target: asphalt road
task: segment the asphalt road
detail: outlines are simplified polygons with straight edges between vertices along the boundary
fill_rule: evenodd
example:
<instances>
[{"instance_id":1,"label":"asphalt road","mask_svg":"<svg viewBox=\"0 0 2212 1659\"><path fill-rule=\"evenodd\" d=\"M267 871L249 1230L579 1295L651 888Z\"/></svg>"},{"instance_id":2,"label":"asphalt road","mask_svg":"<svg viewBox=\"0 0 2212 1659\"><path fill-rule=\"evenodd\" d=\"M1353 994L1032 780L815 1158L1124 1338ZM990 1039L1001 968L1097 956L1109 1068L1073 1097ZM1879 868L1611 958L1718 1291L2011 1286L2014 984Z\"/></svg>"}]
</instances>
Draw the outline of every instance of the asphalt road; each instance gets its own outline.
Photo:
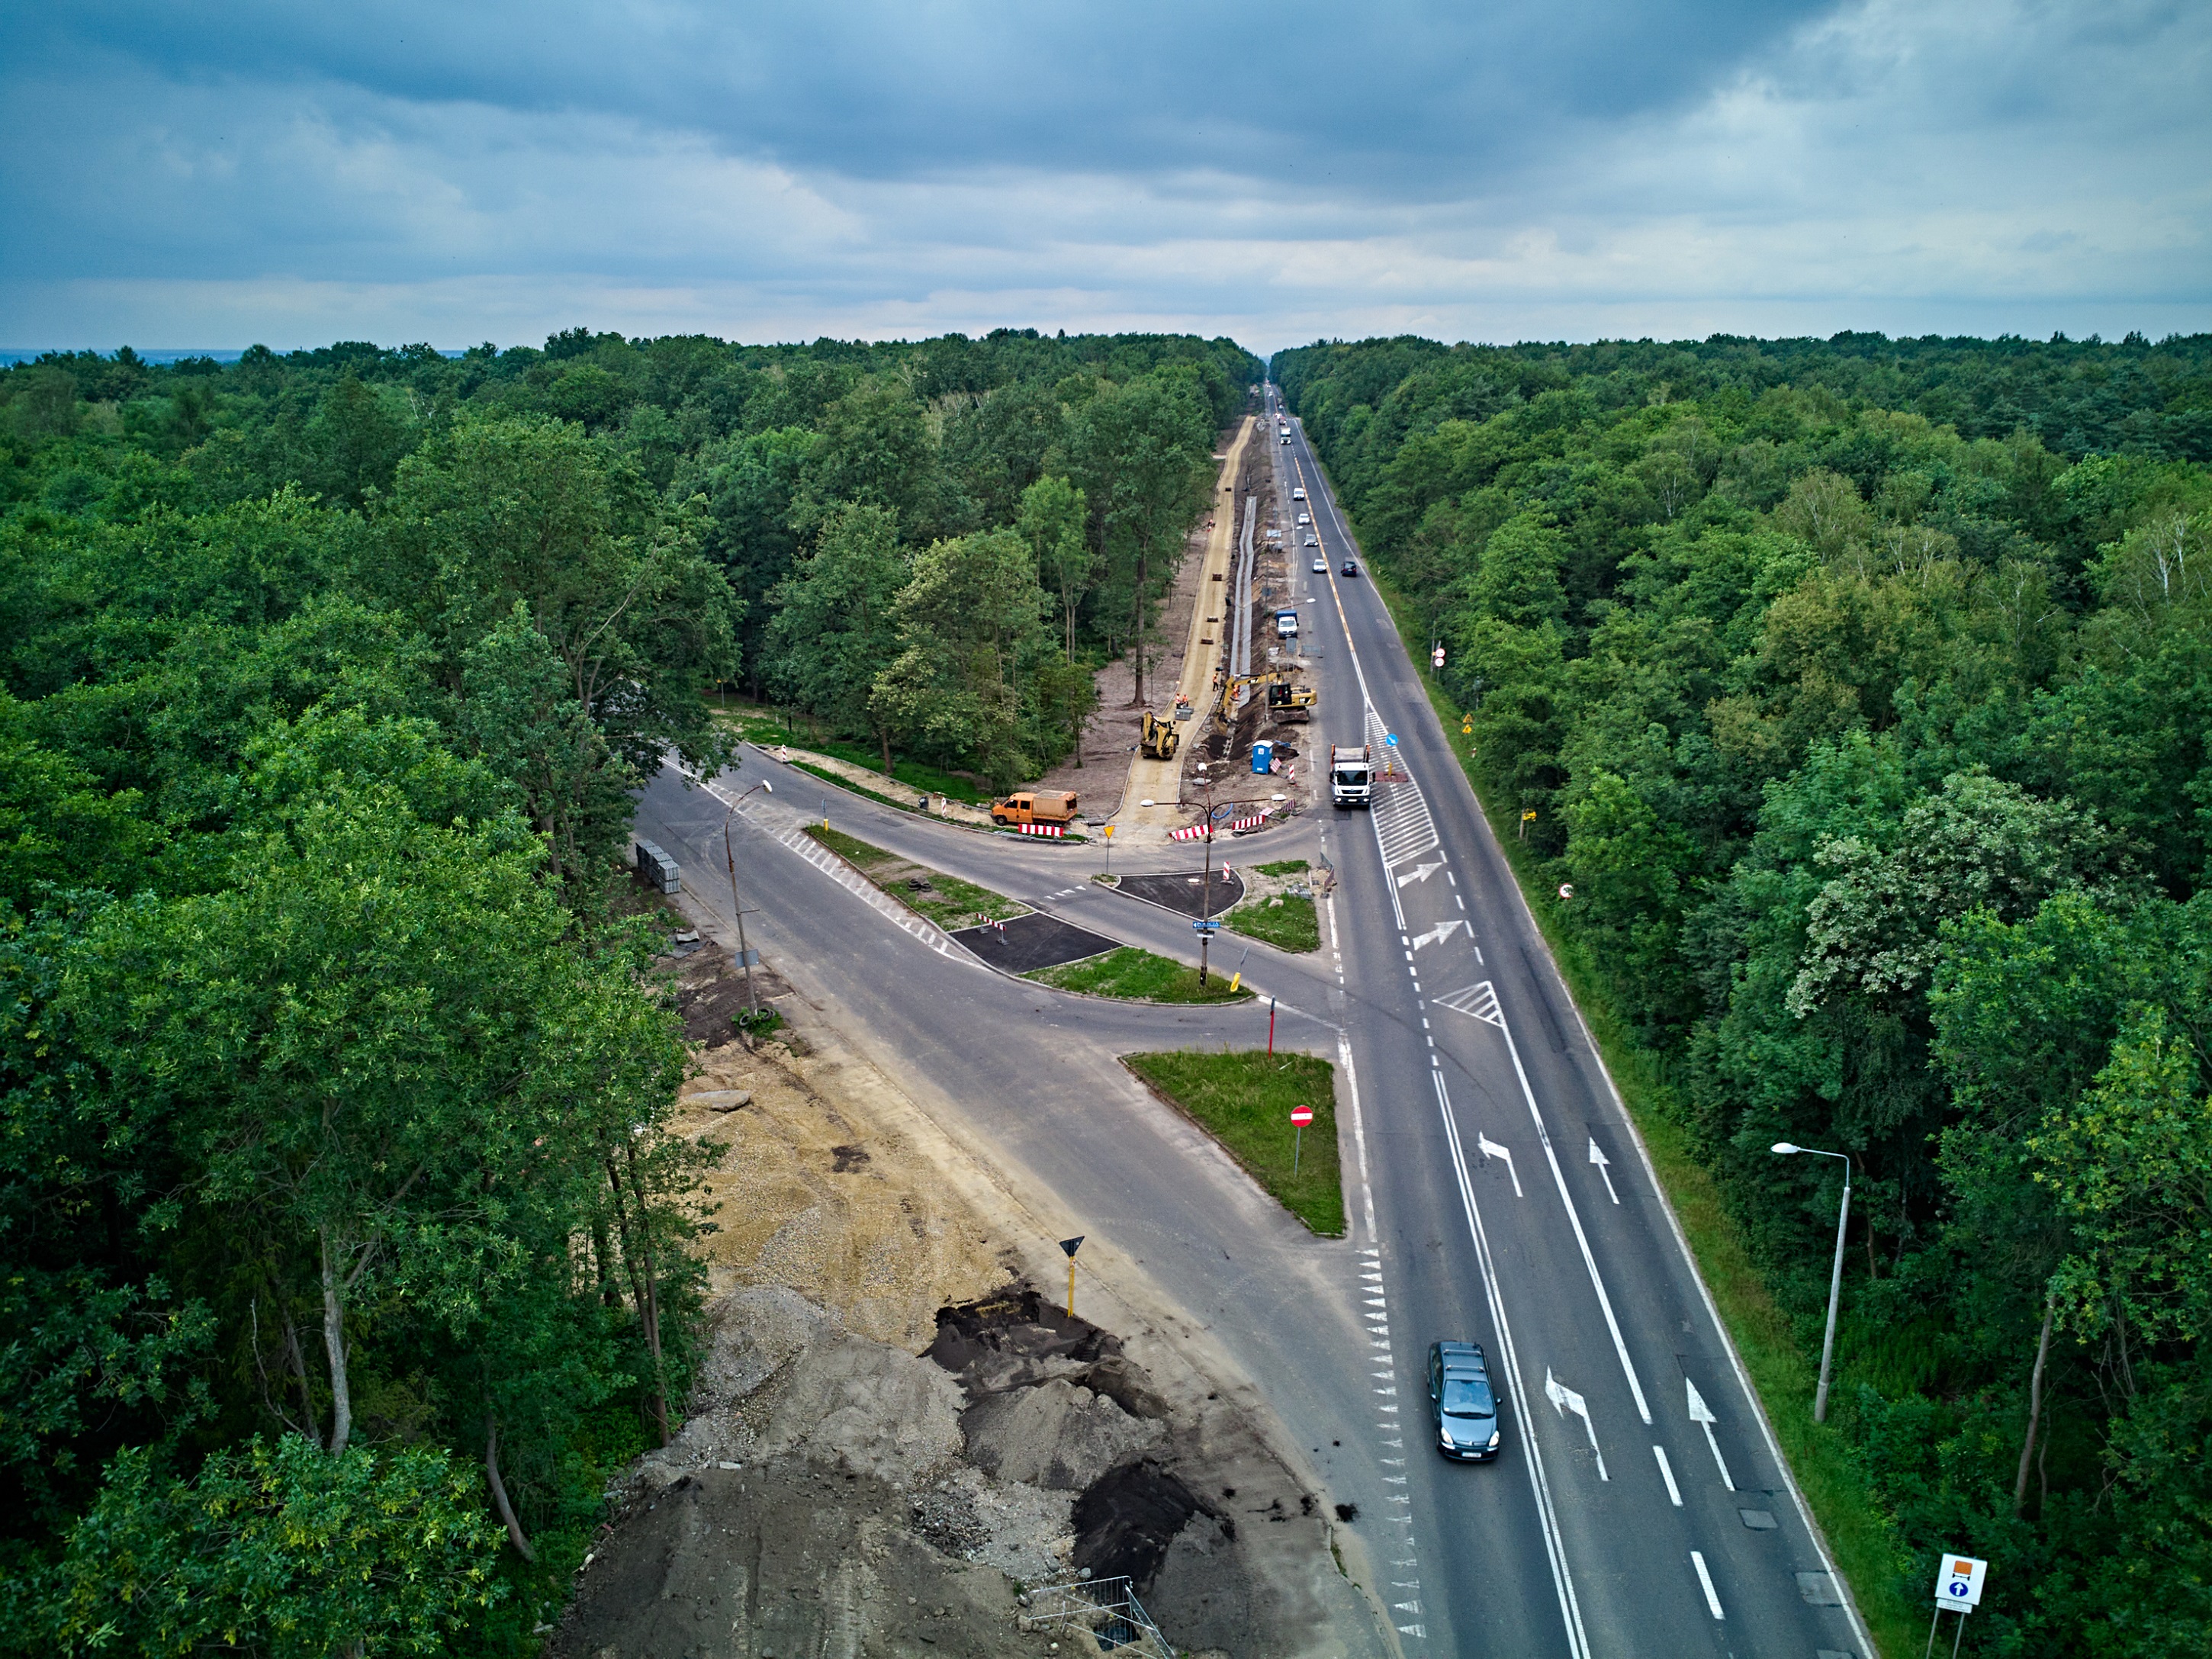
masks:
<instances>
[{"instance_id":1,"label":"asphalt road","mask_svg":"<svg viewBox=\"0 0 2212 1659\"><path fill-rule=\"evenodd\" d=\"M1321 952L1296 957L1222 934L1213 960L1279 1006L1279 1041L1335 1057L1351 1085L1340 1117L1352 1237L1312 1241L1209 1141L1139 1088L1115 1057L1139 1048L1264 1041L1264 1005L1172 1011L1064 997L996 975L832 870L795 827L826 806L837 827L1120 940L1195 961L1188 921L1092 884L1105 848L980 835L865 802L757 753L710 792L665 772L644 793L638 825L678 858L694 895L727 913L720 830L729 798L765 780L734 822L751 940L811 999L832 1004L856 1043L1099 1237L1109 1237L1259 1386L1337 1503L1357 1504L1368 1583L1407 1654L1867 1656L1872 1650L1845 1607L1627 1122L1370 582L1334 574L1355 544L1297 428L1278 458L1281 523L1295 522L1289 488L1303 483L1333 574L1299 609L1328 666L1308 750L1369 737L1399 763L1374 813L1321 811L1247 842L1217 842L1217 858L1328 856L1339 873ZM1444 1335L1481 1341L1505 1396L1504 1449L1492 1465L1449 1465L1434 1452L1423 1376L1427 1344ZM1191 848L1115 852L1126 872L1194 868Z\"/></svg>"},{"instance_id":2,"label":"asphalt road","mask_svg":"<svg viewBox=\"0 0 2212 1659\"><path fill-rule=\"evenodd\" d=\"M1376 1370L1376 1402L1369 1432L1406 1447L1401 1580L1420 1586L1397 1620L1409 1644L1453 1653L1819 1656L1871 1651L1836 1583L1615 1094L1512 882L1301 428L1294 422L1279 471L1306 490L1332 573L1353 556L1364 574L1336 575L1303 624L1352 659L1328 678L1316 742L1372 740L1397 763L1373 814L1340 813L1329 842L1340 883L1332 907L1348 1000L1344 1021L1358 1076L1382 1273ZM1492 1466L1447 1465L1432 1449L1423 1380L1427 1343L1443 1336L1478 1340L1510 1380L1505 1451Z\"/></svg>"}]
</instances>

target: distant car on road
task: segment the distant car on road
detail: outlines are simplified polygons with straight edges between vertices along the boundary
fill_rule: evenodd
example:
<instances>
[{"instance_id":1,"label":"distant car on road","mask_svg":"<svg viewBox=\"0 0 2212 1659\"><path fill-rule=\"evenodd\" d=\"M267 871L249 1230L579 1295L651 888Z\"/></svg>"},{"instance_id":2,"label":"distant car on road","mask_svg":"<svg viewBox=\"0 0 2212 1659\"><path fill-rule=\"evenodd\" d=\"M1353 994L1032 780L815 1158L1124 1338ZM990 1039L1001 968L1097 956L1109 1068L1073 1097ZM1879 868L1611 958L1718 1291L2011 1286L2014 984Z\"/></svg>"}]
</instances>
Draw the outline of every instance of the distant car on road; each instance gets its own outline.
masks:
<instances>
[{"instance_id":1,"label":"distant car on road","mask_svg":"<svg viewBox=\"0 0 2212 1659\"><path fill-rule=\"evenodd\" d=\"M1340 572L1344 577L1356 577L1359 573L1355 561L1348 558L1344 561Z\"/></svg>"},{"instance_id":2,"label":"distant car on road","mask_svg":"<svg viewBox=\"0 0 2212 1659\"><path fill-rule=\"evenodd\" d=\"M1502 1442L1497 1398L1488 1374L1486 1356L1477 1343L1443 1340L1431 1345L1428 1365L1428 1385L1440 1455L1459 1461L1487 1461L1495 1457Z\"/></svg>"},{"instance_id":3,"label":"distant car on road","mask_svg":"<svg viewBox=\"0 0 2212 1659\"><path fill-rule=\"evenodd\" d=\"M1303 486L1294 487L1292 493L1293 499L1298 501L1304 501L1307 499L1306 491Z\"/></svg>"},{"instance_id":4,"label":"distant car on road","mask_svg":"<svg viewBox=\"0 0 2212 1659\"><path fill-rule=\"evenodd\" d=\"M1316 556L1312 563L1312 570L1314 574L1326 574L1328 568L1326 559Z\"/></svg>"}]
</instances>

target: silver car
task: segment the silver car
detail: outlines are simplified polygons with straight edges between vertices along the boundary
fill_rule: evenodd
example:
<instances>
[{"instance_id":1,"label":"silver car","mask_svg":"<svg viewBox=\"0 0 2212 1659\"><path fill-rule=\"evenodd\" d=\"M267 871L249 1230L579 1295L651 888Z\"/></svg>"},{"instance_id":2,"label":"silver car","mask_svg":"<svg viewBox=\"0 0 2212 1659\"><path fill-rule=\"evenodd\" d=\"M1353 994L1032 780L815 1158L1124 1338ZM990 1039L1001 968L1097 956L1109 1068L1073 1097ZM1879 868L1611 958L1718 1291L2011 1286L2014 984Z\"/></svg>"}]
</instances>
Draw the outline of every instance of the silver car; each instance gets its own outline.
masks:
<instances>
[{"instance_id":1,"label":"silver car","mask_svg":"<svg viewBox=\"0 0 2212 1659\"><path fill-rule=\"evenodd\" d=\"M1428 1369L1428 1384L1440 1454L1455 1461L1488 1461L1495 1457L1501 1443L1498 1402L1492 1384L1482 1348L1472 1342L1445 1340L1431 1345Z\"/></svg>"}]
</instances>

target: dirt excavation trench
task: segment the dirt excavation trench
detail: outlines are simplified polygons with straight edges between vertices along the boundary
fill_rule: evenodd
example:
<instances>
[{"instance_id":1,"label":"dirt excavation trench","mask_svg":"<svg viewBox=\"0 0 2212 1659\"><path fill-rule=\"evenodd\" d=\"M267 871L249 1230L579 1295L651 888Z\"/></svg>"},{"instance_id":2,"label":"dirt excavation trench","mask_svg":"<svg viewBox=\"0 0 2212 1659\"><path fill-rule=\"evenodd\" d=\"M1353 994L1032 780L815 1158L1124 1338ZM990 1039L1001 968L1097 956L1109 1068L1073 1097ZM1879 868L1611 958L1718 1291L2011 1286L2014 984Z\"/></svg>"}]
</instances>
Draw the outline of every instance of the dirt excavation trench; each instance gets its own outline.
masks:
<instances>
[{"instance_id":1,"label":"dirt excavation trench","mask_svg":"<svg viewBox=\"0 0 2212 1659\"><path fill-rule=\"evenodd\" d=\"M1339 1627L1367 1607L1337 1571L1323 1505L1206 1377L1148 1331L1125 1336L1073 1317L1030 1283L1039 1224L931 1127L891 1082L788 994L778 1002L798 1016L786 1037L752 1054L733 1042L700 1053L682 1127L732 1143L713 1180L719 1230L702 1242L711 1283L710 1340L682 1431L627 1471L550 1653L568 1659L1073 1654L1099 1650L1075 1629L1030 1630L1023 1593L1089 1571L1093 1581L1127 1577L1176 1651L1247 1657L1374 1650L1372 1626L1347 1644ZM684 969L693 981L726 971L713 960Z\"/></svg>"}]
</instances>

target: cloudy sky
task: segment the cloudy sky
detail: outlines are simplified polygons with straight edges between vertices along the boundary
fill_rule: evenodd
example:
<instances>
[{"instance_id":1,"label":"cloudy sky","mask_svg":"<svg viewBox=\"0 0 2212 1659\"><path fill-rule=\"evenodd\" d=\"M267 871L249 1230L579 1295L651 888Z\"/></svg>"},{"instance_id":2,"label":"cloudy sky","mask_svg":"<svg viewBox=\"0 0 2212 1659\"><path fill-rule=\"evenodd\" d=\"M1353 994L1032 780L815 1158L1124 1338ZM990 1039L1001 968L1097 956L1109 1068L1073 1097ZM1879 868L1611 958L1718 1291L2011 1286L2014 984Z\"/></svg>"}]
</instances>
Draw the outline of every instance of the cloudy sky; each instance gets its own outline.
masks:
<instances>
[{"instance_id":1,"label":"cloudy sky","mask_svg":"<svg viewBox=\"0 0 2212 1659\"><path fill-rule=\"evenodd\" d=\"M981 331L994 326L1194 329L1266 350L1318 337L1408 331L1456 340L1747 333L2191 331L2212 329L2212 13L2203 0L1472 0L1315 5L1226 0L755 4L690 0L353 0L343 6L262 0L0 0L0 346L294 347L332 340L532 343L568 325L757 340Z\"/></svg>"}]
</instances>

